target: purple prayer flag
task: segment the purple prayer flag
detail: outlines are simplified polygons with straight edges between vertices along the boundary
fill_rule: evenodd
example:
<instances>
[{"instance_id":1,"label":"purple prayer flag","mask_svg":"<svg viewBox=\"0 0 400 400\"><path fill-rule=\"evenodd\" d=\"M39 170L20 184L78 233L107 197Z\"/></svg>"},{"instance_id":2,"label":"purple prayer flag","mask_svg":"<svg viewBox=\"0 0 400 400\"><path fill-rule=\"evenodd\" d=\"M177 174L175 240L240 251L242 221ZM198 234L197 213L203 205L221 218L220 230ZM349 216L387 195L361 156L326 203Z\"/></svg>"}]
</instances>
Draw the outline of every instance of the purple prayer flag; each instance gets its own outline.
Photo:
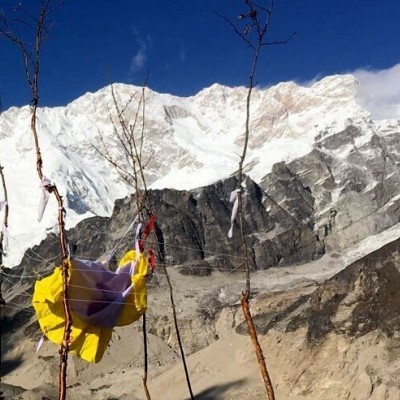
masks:
<instances>
[{"instance_id":1,"label":"purple prayer flag","mask_svg":"<svg viewBox=\"0 0 400 400\"><path fill-rule=\"evenodd\" d=\"M133 287L131 279L131 263L119 268L115 272L108 270L100 261L93 261L74 259L71 260L72 266L71 277L69 283L69 303L72 311L88 324L106 328L113 328L116 324L126 300Z\"/></svg>"}]
</instances>

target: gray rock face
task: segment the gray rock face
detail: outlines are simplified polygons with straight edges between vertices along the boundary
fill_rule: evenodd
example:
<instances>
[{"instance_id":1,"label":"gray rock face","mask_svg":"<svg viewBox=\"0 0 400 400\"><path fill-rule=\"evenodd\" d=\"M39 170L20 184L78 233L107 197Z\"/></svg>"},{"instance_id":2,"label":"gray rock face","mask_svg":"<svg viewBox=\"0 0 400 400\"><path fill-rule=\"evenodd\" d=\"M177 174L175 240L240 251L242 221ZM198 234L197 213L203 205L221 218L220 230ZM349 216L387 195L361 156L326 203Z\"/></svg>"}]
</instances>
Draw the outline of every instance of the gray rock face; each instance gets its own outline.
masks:
<instances>
[{"instance_id":1,"label":"gray rock face","mask_svg":"<svg viewBox=\"0 0 400 400\"><path fill-rule=\"evenodd\" d=\"M236 178L231 178L193 191L178 191L169 189L150 191L150 199L156 210L159 230L157 234L160 246L164 253L164 258L168 265L183 265L182 270L189 274L189 263L199 263L205 266L204 273L210 268L217 269L231 269L240 266L242 247L238 225L235 224L233 239L226 237L230 226L230 218L232 206L229 202L229 196L236 186ZM254 268L262 269L277 265L311 260L323 253L323 248L310 226L304 225L282 209L270 199L265 199L265 193L251 180L247 178L245 193L243 197L243 207L245 219L244 227ZM135 206L132 198L116 201L114 212L107 229L109 246L125 230L135 214Z\"/></svg>"},{"instance_id":2,"label":"gray rock face","mask_svg":"<svg viewBox=\"0 0 400 400\"><path fill-rule=\"evenodd\" d=\"M242 267L242 247L239 228L236 222L233 238L229 239L227 235L230 225L230 217L232 206L229 202L230 192L236 188L236 179L232 178L193 191L157 190L149 192L151 201L157 211L158 225L157 239L152 235L147 241L157 250L156 239L163 254L162 259L158 258L157 262L163 262L170 266L177 266L180 273L186 275L208 275L214 270L232 270ZM291 215L269 196L266 196L259 186L249 179L245 179L246 188L243 196L244 228L251 259L251 266L256 269L265 269L273 266L304 262L317 258L323 253L324 249L313 230L312 223L304 223L299 219L300 214L309 214L310 205L313 201L309 192L298 183L293 188L287 179L277 185L274 194L287 193L295 189L306 200L306 205L298 205L298 216ZM114 262L128 249L134 245L134 231L126 232L135 215L135 201L131 198L126 198L117 201L111 218L101 217L90 218L80 223L68 232L70 251L75 258L96 259L109 252L119 243ZM6 272L4 276L3 288L4 292L16 285L22 289L14 292L13 298L9 300L27 307L27 312L9 312L8 331L27 324L32 315L30 299L35 279L50 273L55 265L59 265L60 261L58 239L53 233L39 245L27 251L20 265Z\"/></svg>"},{"instance_id":3,"label":"gray rock face","mask_svg":"<svg viewBox=\"0 0 400 400\"><path fill-rule=\"evenodd\" d=\"M185 199L188 203L181 212L174 211L177 226L181 225L183 234L177 235L171 225L164 222L170 220L167 215L163 216L163 205L160 210L161 229L165 238L167 253L175 262L179 263L182 251L178 246L197 248L197 254L189 253L183 255L187 260L194 256L198 259L206 259L213 268L233 268L239 266L242 249L238 225L235 223L233 239L228 239L227 234L230 224L230 217L232 206L228 201L229 193L236 188L236 180L232 178L192 192L189 199ZM262 191L260 187L248 178L243 197L244 229L254 268L263 269L273 266L314 259L323 253L323 249L311 227L303 224L284 210ZM163 198L157 199L153 204L163 204ZM232 256L238 257L238 261L233 261Z\"/></svg>"},{"instance_id":4,"label":"gray rock face","mask_svg":"<svg viewBox=\"0 0 400 400\"><path fill-rule=\"evenodd\" d=\"M264 178L260 185L280 206L298 220L313 228L328 251L340 251L371 235L382 232L400 221L400 131L384 135L375 133L366 135L360 127L350 126L343 131L326 137L322 135L317 137L314 150L305 156L288 163L276 164L271 173Z\"/></svg>"}]
</instances>

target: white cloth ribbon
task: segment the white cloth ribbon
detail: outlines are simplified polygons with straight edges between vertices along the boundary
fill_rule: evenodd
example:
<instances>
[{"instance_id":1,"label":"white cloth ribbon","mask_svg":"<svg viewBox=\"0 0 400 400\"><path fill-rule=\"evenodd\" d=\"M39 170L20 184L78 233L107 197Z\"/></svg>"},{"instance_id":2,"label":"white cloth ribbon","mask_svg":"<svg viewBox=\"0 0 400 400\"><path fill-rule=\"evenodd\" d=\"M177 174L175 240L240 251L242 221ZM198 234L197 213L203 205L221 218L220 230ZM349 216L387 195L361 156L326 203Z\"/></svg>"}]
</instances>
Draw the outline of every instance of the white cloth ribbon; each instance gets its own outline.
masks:
<instances>
[{"instance_id":1,"label":"white cloth ribbon","mask_svg":"<svg viewBox=\"0 0 400 400\"><path fill-rule=\"evenodd\" d=\"M41 198L39 206L38 221L39 222L41 222L43 215L49 199L50 195L50 194L46 187L51 185L51 181L47 178L44 175L43 178L41 182L40 187L42 190Z\"/></svg>"},{"instance_id":2,"label":"white cloth ribbon","mask_svg":"<svg viewBox=\"0 0 400 400\"><path fill-rule=\"evenodd\" d=\"M3 250L4 252L8 252L9 248L9 234L8 229L4 223L3 222L2 228L3 240L2 244Z\"/></svg>"},{"instance_id":3,"label":"white cloth ribbon","mask_svg":"<svg viewBox=\"0 0 400 400\"><path fill-rule=\"evenodd\" d=\"M238 209L238 201L239 203L238 193L242 190L240 189L235 189L235 190L231 192L230 199L230 203L233 203L233 205L231 217L231 224L230 229L228 233L228 237L231 238L232 238L233 234L233 230L234 222L235 221Z\"/></svg>"},{"instance_id":4,"label":"white cloth ribbon","mask_svg":"<svg viewBox=\"0 0 400 400\"><path fill-rule=\"evenodd\" d=\"M134 260L132 260L130 268L130 275L132 275L134 274L137 263L140 261L140 247L139 243L141 232L142 223L139 223L136 228L135 237L135 245L136 259Z\"/></svg>"},{"instance_id":5,"label":"white cloth ribbon","mask_svg":"<svg viewBox=\"0 0 400 400\"><path fill-rule=\"evenodd\" d=\"M3 201L0 201L0 212L1 212L3 208L7 205L7 202L5 200L1 200Z\"/></svg>"},{"instance_id":6,"label":"white cloth ribbon","mask_svg":"<svg viewBox=\"0 0 400 400\"><path fill-rule=\"evenodd\" d=\"M140 259L140 244L139 246L140 237L141 233L142 223L139 223L137 226L135 236L135 243L136 257L136 261L139 261Z\"/></svg>"},{"instance_id":7,"label":"white cloth ribbon","mask_svg":"<svg viewBox=\"0 0 400 400\"><path fill-rule=\"evenodd\" d=\"M130 265L129 275L131 276L134 275L136 267L136 266L138 263L137 259L134 260L133 259ZM132 283L133 285L133 282Z\"/></svg>"}]
</instances>

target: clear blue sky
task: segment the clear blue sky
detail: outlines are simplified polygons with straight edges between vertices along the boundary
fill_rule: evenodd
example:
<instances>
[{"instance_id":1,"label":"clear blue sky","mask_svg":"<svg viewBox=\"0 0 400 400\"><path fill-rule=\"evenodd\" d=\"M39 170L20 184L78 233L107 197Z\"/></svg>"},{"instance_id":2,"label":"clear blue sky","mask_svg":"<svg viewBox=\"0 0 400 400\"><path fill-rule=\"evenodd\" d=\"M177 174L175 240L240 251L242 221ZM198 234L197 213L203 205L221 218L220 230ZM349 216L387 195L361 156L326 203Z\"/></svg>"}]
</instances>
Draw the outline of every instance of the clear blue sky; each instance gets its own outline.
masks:
<instances>
[{"instance_id":1,"label":"clear blue sky","mask_svg":"<svg viewBox=\"0 0 400 400\"><path fill-rule=\"evenodd\" d=\"M109 83L109 74L113 82L141 84L146 73L150 70L149 85L153 90L185 96L191 95L216 82L231 86L246 85L250 62L250 52L233 31L215 12L222 14L234 20L243 9L241 0L67 0L54 16L53 39L44 45L40 86L41 104L47 106L64 105L88 91L95 91ZM319 76L352 71L359 68L378 70L388 68L400 62L400 0L371 1L365 0L275 0L275 8L271 19L270 40L283 40L295 31L296 37L287 45L264 48L257 75L257 84L266 85L288 80L307 81ZM21 57L12 45L2 40L0 44L0 81L3 109L29 104L30 96L24 81ZM0 7L6 10L14 1L2 0ZM22 4L32 6L37 0L22 0Z\"/></svg>"}]
</instances>

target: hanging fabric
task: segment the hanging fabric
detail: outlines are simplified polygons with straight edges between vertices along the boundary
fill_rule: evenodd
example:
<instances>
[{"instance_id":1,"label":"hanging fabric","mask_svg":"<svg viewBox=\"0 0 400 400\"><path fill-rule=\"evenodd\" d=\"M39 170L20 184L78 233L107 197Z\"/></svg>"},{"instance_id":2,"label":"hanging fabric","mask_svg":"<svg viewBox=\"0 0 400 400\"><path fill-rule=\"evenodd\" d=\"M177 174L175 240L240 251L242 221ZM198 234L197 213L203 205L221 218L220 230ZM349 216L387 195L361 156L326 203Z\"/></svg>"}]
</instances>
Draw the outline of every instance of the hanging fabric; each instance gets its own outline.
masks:
<instances>
[{"instance_id":1,"label":"hanging fabric","mask_svg":"<svg viewBox=\"0 0 400 400\"><path fill-rule=\"evenodd\" d=\"M70 275L68 284L69 290L69 301L73 322L69 350L86 361L96 363L100 361L111 338L112 331L115 326L127 325L137 320L145 311L147 307L147 292L145 278L148 271L148 262L146 257L140 253L137 261L137 253L133 250L126 253L120 261L115 272L109 270L100 262L75 259L69 260ZM33 305L43 334L51 341L57 344L61 344L63 339L65 320L63 301L62 278L62 267L57 267L52 275L36 282L33 297Z\"/></svg>"},{"instance_id":2,"label":"hanging fabric","mask_svg":"<svg viewBox=\"0 0 400 400\"><path fill-rule=\"evenodd\" d=\"M230 228L228 233L228 237L231 238L232 238L233 234L234 220L235 221L238 209L238 200L239 202L238 193L242 190L240 189L235 189L235 190L231 192L230 199L230 203L233 203L233 206L231 216L231 223Z\"/></svg>"},{"instance_id":3,"label":"hanging fabric","mask_svg":"<svg viewBox=\"0 0 400 400\"><path fill-rule=\"evenodd\" d=\"M41 222L45 210L50 196L50 194L47 187L51 186L51 182L47 177L43 176L40 186L41 190L42 189L40 202L39 205L38 218L38 222Z\"/></svg>"},{"instance_id":4,"label":"hanging fabric","mask_svg":"<svg viewBox=\"0 0 400 400\"><path fill-rule=\"evenodd\" d=\"M155 214L152 213L149 218L147 222L146 226L143 232L141 240L139 241L140 251L142 251L143 252L146 241L149 235L155 228L156 217Z\"/></svg>"},{"instance_id":5,"label":"hanging fabric","mask_svg":"<svg viewBox=\"0 0 400 400\"><path fill-rule=\"evenodd\" d=\"M148 257L148 261L151 272L152 273L156 272L155 271L156 263L156 259L155 254L152 248L149 248L148 252L149 256Z\"/></svg>"},{"instance_id":6,"label":"hanging fabric","mask_svg":"<svg viewBox=\"0 0 400 400\"><path fill-rule=\"evenodd\" d=\"M4 252L8 252L9 248L9 234L7 226L3 223L2 226L3 241L2 244L3 250Z\"/></svg>"},{"instance_id":7,"label":"hanging fabric","mask_svg":"<svg viewBox=\"0 0 400 400\"><path fill-rule=\"evenodd\" d=\"M135 248L137 260L140 254L140 247L139 243L141 234L142 223L139 223L136 228L135 239Z\"/></svg>"},{"instance_id":8,"label":"hanging fabric","mask_svg":"<svg viewBox=\"0 0 400 400\"><path fill-rule=\"evenodd\" d=\"M4 221L1 228L2 236L3 234L2 244L1 242L3 252L8 252L9 248L9 234L7 226L5 222ZM1 200L0 203L0 213L7 205L7 201L5 200Z\"/></svg>"}]
</instances>

